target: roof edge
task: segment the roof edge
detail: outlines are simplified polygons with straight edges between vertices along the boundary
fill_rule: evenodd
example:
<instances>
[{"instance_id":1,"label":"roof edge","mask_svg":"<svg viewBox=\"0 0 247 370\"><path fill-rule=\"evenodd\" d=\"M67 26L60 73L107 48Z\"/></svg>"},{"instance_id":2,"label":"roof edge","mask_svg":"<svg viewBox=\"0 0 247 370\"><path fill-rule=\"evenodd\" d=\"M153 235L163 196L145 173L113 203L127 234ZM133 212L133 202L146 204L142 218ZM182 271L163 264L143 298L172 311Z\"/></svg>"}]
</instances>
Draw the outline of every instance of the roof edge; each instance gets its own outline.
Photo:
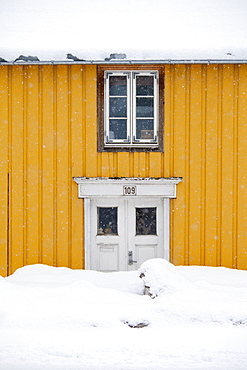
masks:
<instances>
[{"instance_id":1,"label":"roof edge","mask_svg":"<svg viewBox=\"0 0 247 370\"><path fill-rule=\"evenodd\" d=\"M118 65L122 65L149 64L247 64L247 59L214 59L170 59L148 60L128 60L113 60L109 61L101 60L91 60L69 61L63 61L65 60L57 61L0 61L0 65L76 65Z\"/></svg>"}]
</instances>

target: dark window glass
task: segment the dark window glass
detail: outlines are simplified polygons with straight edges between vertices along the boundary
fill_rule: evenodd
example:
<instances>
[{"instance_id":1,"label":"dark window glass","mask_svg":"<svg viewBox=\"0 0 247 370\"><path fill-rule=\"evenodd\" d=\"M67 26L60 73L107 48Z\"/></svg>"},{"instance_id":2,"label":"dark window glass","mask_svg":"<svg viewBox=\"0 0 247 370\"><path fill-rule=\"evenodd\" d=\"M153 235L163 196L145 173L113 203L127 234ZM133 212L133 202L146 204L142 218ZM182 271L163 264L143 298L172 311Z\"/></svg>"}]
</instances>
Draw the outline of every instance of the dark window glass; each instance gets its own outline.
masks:
<instances>
[{"instance_id":1,"label":"dark window glass","mask_svg":"<svg viewBox=\"0 0 247 370\"><path fill-rule=\"evenodd\" d=\"M139 96L153 96L154 94L154 77L152 76L136 76L136 95Z\"/></svg>"},{"instance_id":2,"label":"dark window glass","mask_svg":"<svg viewBox=\"0 0 247 370\"><path fill-rule=\"evenodd\" d=\"M110 103L109 109L109 113L110 117L127 117L127 98L110 98L109 105Z\"/></svg>"},{"instance_id":3,"label":"dark window glass","mask_svg":"<svg viewBox=\"0 0 247 370\"><path fill-rule=\"evenodd\" d=\"M152 119L137 119L136 122L136 139L142 139L153 140L154 138L154 120Z\"/></svg>"},{"instance_id":4,"label":"dark window glass","mask_svg":"<svg viewBox=\"0 0 247 370\"><path fill-rule=\"evenodd\" d=\"M109 92L110 96L126 96L127 94L127 77L125 76L110 76L109 79Z\"/></svg>"},{"instance_id":5,"label":"dark window glass","mask_svg":"<svg viewBox=\"0 0 247 370\"><path fill-rule=\"evenodd\" d=\"M109 126L109 139L112 140L117 139L121 139L126 140L127 138L127 120L125 119L110 119Z\"/></svg>"},{"instance_id":6,"label":"dark window glass","mask_svg":"<svg viewBox=\"0 0 247 370\"><path fill-rule=\"evenodd\" d=\"M156 228L156 207L151 207L147 208L136 208L136 235L157 235Z\"/></svg>"},{"instance_id":7,"label":"dark window glass","mask_svg":"<svg viewBox=\"0 0 247 370\"><path fill-rule=\"evenodd\" d=\"M98 235L102 235L113 234L117 235L118 232L117 227L117 207L99 207L97 208L98 218L98 228L97 226L98 231Z\"/></svg>"},{"instance_id":8,"label":"dark window glass","mask_svg":"<svg viewBox=\"0 0 247 370\"><path fill-rule=\"evenodd\" d=\"M154 99L152 98L136 98L136 117L154 117Z\"/></svg>"}]
</instances>

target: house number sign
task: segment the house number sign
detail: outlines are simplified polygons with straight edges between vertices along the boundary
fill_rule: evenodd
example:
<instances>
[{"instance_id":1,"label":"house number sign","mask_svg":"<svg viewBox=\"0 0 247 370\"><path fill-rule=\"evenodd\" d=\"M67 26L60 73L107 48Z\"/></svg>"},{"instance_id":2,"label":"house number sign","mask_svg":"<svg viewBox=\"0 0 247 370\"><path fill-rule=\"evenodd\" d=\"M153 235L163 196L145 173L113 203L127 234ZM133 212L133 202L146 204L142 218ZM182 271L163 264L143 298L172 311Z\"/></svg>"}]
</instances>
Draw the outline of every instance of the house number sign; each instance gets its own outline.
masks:
<instances>
[{"instance_id":1,"label":"house number sign","mask_svg":"<svg viewBox=\"0 0 247 370\"><path fill-rule=\"evenodd\" d=\"M123 186L123 195L128 196L133 196L137 195L137 191L136 186Z\"/></svg>"}]
</instances>

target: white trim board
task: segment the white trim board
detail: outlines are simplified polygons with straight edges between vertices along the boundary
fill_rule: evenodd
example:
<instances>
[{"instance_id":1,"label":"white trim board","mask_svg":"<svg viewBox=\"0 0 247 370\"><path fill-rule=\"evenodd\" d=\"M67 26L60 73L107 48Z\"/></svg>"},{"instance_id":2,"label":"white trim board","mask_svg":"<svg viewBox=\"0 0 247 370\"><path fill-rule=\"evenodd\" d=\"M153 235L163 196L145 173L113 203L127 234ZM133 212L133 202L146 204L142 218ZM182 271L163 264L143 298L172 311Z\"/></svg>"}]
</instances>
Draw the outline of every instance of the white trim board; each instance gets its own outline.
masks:
<instances>
[{"instance_id":1,"label":"white trim board","mask_svg":"<svg viewBox=\"0 0 247 370\"><path fill-rule=\"evenodd\" d=\"M96 178L76 177L72 179L78 184L78 198L90 198L102 196L110 197L119 196L141 196L173 198L176 198L176 185L183 180L180 178L142 178ZM126 186L134 190L128 194L126 191Z\"/></svg>"}]
</instances>

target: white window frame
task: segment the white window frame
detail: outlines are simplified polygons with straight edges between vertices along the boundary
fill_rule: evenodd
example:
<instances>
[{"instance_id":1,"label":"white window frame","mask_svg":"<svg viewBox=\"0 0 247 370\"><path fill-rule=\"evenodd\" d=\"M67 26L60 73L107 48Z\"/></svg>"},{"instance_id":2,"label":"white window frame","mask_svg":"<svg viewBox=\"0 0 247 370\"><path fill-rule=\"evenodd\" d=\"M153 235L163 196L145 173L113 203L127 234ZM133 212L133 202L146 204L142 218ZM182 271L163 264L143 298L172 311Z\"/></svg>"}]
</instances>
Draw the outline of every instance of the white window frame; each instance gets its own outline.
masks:
<instances>
[{"instance_id":1,"label":"white window frame","mask_svg":"<svg viewBox=\"0 0 247 370\"><path fill-rule=\"evenodd\" d=\"M159 76L158 71L154 70L150 71L147 70L143 71L138 70L124 71L116 71L106 70L104 73L104 146L106 147L151 147L155 148L159 146L159 140L158 136L159 128ZM153 139L143 138L145 139L136 139L136 116L136 76L154 76L154 96L152 96L154 99L154 132ZM109 88L109 76L127 76L127 138L124 140L111 138L109 127L110 127L109 102L110 101ZM143 120L146 117L142 117Z\"/></svg>"}]
</instances>

